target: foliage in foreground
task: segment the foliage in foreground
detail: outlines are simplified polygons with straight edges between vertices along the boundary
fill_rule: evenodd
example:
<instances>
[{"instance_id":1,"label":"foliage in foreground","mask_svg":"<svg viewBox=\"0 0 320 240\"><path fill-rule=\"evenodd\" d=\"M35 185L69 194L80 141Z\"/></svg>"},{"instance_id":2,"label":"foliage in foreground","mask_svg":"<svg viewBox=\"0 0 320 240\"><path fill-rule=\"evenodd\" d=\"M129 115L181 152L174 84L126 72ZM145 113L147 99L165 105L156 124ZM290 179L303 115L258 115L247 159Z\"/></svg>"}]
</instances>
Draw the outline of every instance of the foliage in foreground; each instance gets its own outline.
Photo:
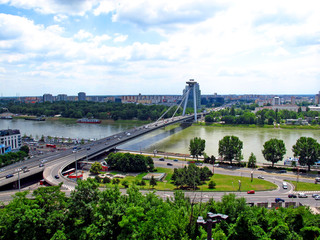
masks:
<instances>
[{"instance_id":1,"label":"foliage in foreground","mask_svg":"<svg viewBox=\"0 0 320 240\"><path fill-rule=\"evenodd\" d=\"M196 225L197 216L205 217L208 212L227 214L229 219L213 226L213 235L214 239L315 239L319 237L320 230L319 226L320 216L311 214L307 208L303 207L273 210L248 206L243 198L236 198L234 194L225 195L220 202L210 201L206 203L194 204L179 191L175 192L173 200L163 200L151 192L144 196L133 185L127 189L127 195L121 195L119 188L100 190L94 180L80 181L76 191L72 192L68 199L58 187L46 187L37 189L33 194L34 200L26 198L27 192L17 193L12 201L0 211L0 239L19 239L23 240L36 239L115 239L206 239L206 227Z\"/></svg>"}]
</instances>

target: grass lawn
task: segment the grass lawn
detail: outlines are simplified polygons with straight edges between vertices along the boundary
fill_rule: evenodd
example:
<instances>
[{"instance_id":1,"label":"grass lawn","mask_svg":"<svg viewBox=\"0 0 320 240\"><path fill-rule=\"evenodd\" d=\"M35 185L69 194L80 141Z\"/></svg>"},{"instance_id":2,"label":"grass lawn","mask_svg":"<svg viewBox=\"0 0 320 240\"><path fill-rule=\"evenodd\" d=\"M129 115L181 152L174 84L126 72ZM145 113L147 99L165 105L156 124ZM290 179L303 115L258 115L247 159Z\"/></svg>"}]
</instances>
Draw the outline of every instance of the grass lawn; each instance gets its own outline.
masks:
<instances>
[{"instance_id":1,"label":"grass lawn","mask_svg":"<svg viewBox=\"0 0 320 240\"><path fill-rule=\"evenodd\" d=\"M289 182L294 185L295 191L320 191L320 184L309 183L303 182L298 182L297 188L296 190L296 184L297 182L295 181L285 180L285 181Z\"/></svg>"},{"instance_id":2,"label":"grass lawn","mask_svg":"<svg viewBox=\"0 0 320 240\"><path fill-rule=\"evenodd\" d=\"M256 190L254 191L269 190L276 189L277 187L276 185L270 182L260 179L254 178L252 183L251 178L245 177L215 174L211 179L216 183L216 189L208 189L208 180L204 185L198 186L199 190L204 191L238 191L239 187L238 180L242 181L241 182L241 191ZM157 185L153 188L156 190L174 190L177 188L170 181L171 177L173 173L173 169L166 168L162 168L158 167L157 169L157 173L166 173L166 176L163 182L157 182ZM123 179L122 178L119 186L122 187L121 182L126 179L129 183L129 185L135 182L140 182L147 173L140 173L136 177L132 176L128 176ZM152 189L149 184L149 180L145 180L146 184L145 186L138 186L142 189ZM110 183L105 185L109 187L113 187L114 185ZM110 172L113 174L122 174L119 172Z\"/></svg>"}]
</instances>

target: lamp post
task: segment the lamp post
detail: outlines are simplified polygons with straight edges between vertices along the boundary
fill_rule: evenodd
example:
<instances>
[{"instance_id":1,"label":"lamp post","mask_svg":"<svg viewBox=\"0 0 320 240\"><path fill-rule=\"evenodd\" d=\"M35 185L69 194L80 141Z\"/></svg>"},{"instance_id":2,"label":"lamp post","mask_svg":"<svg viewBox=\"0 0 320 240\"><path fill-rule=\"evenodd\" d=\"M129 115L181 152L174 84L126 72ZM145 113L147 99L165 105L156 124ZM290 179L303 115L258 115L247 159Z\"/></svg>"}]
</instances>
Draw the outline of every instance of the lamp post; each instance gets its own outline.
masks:
<instances>
[{"instance_id":1,"label":"lamp post","mask_svg":"<svg viewBox=\"0 0 320 240\"><path fill-rule=\"evenodd\" d=\"M15 170L18 172L18 185L19 193L21 189L20 184L20 171L23 169L19 168Z\"/></svg>"},{"instance_id":2,"label":"lamp post","mask_svg":"<svg viewBox=\"0 0 320 240\"><path fill-rule=\"evenodd\" d=\"M77 150L75 152L75 164L76 178L76 183L77 181L77 160L76 156Z\"/></svg>"},{"instance_id":3,"label":"lamp post","mask_svg":"<svg viewBox=\"0 0 320 240\"><path fill-rule=\"evenodd\" d=\"M197 220L197 224L200 224L207 225L207 240L212 240L212 225L221 222L221 220L226 220L228 217L228 215L220 214L214 214L210 212L208 212L207 215L207 221L204 220L202 216L199 216Z\"/></svg>"}]
</instances>

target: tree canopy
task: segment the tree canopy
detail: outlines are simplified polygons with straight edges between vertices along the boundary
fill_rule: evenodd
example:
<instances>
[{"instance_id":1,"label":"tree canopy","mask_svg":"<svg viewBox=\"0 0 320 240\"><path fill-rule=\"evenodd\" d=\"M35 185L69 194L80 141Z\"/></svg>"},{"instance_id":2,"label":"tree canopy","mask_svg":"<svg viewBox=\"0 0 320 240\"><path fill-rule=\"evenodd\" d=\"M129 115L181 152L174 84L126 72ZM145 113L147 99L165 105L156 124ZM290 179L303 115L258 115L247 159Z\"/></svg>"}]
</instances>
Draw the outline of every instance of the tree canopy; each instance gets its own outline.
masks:
<instances>
[{"instance_id":1,"label":"tree canopy","mask_svg":"<svg viewBox=\"0 0 320 240\"><path fill-rule=\"evenodd\" d=\"M202 155L203 155L205 148L205 140L197 137L194 137L196 138L190 140L189 150L191 155L194 157L196 157L198 161L198 157Z\"/></svg>"},{"instance_id":2,"label":"tree canopy","mask_svg":"<svg viewBox=\"0 0 320 240\"><path fill-rule=\"evenodd\" d=\"M27 198L28 191L16 193L13 200L0 209L0 240L13 239L27 240L34 239L40 240L55 239L84 239L89 240L108 239L112 240L121 239L183 239L187 240L196 239L206 239L207 234L206 227L196 223L198 215L205 217L208 212L220 213L228 215L228 219L218 224L213 224L213 239L317 239L320 235L319 221L320 215L312 214L307 207L270 209L253 207L248 206L245 199L232 194L224 195L220 201L210 200L205 202L195 203L180 191L175 191L172 200L164 200L152 192L142 194L135 186L131 186L126 190L126 194L121 194L118 187L105 189L100 191L94 179L79 181L75 191L71 193L70 197L66 197L64 192L60 192L60 186L39 188L33 192L33 199Z\"/></svg>"},{"instance_id":3,"label":"tree canopy","mask_svg":"<svg viewBox=\"0 0 320 240\"><path fill-rule=\"evenodd\" d=\"M242 154L243 143L238 137L234 136L225 136L224 138L219 141L219 147L218 151L220 156L224 158L224 160L230 161L231 165L233 159L239 161L240 161L243 159Z\"/></svg>"},{"instance_id":4,"label":"tree canopy","mask_svg":"<svg viewBox=\"0 0 320 240\"><path fill-rule=\"evenodd\" d=\"M265 159L268 161L272 162L272 167L274 167L274 163L276 163L283 160L283 157L286 152L285 144L284 144L283 140L272 138L264 143L262 153Z\"/></svg>"},{"instance_id":5,"label":"tree canopy","mask_svg":"<svg viewBox=\"0 0 320 240\"><path fill-rule=\"evenodd\" d=\"M124 172L138 172L153 171L154 167L154 163L152 158L149 156L145 156L137 154L123 153L113 153L109 154L106 160L108 164L112 169L117 170Z\"/></svg>"},{"instance_id":6,"label":"tree canopy","mask_svg":"<svg viewBox=\"0 0 320 240\"><path fill-rule=\"evenodd\" d=\"M308 137L300 137L297 141L295 145L293 145L292 150L294 152L294 156L299 158L299 164L302 165L307 165L308 167L308 171L310 171L310 167L320 160L320 144L314 138Z\"/></svg>"}]
</instances>

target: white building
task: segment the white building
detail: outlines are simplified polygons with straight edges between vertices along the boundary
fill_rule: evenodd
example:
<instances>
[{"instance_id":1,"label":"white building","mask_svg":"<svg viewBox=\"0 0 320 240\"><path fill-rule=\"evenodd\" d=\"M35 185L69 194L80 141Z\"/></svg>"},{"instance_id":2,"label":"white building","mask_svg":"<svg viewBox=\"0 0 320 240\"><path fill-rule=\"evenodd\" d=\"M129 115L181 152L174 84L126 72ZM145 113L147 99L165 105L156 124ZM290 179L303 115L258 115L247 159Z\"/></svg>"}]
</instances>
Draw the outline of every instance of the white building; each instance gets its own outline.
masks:
<instances>
[{"instance_id":1,"label":"white building","mask_svg":"<svg viewBox=\"0 0 320 240\"><path fill-rule=\"evenodd\" d=\"M2 154L13 151L18 151L20 148L22 143L21 142L21 137L20 130L14 129L9 129L5 130L0 130L0 154Z\"/></svg>"}]
</instances>

